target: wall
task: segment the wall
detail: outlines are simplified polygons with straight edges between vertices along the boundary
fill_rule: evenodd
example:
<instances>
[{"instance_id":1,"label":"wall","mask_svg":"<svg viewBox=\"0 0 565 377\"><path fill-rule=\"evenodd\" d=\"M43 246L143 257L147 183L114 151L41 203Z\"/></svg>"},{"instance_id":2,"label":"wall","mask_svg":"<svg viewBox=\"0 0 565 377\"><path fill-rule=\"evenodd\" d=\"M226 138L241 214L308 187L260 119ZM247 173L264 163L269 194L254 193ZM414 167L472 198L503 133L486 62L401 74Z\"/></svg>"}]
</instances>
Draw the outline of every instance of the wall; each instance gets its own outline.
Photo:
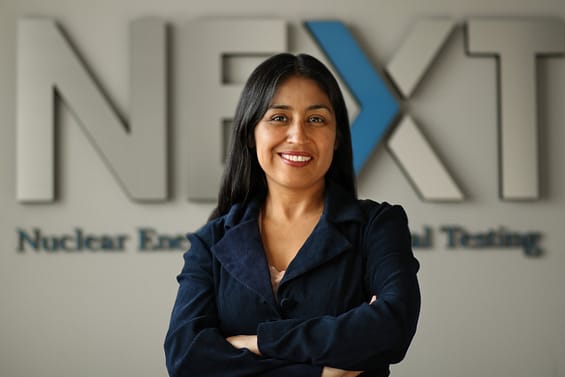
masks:
<instances>
[{"instance_id":1,"label":"wall","mask_svg":"<svg viewBox=\"0 0 565 377\"><path fill-rule=\"evenodd\" d=\"M177 287L175 279L182 265L181 251L139 252L133 239L124 253L68 253L18 252L17 228L40 228L46 233L71 233L77 226L93 234L136 234L137 227L150 226L163 233L178 234L194 230L204 222L213 205L187 201L187 132L183 121L191 116L183 112L183 88L178 79L184 69L182 56L183 42L180 30L186 22L205 16L252 17L278 17L288 21L290 50L317 51L303 31L302 21L316 19L338 19L347 24L373 63L381 68L389 61L416 20L432 16L449 16L461 22L473 16L557 17L565 22L565 4L559 0L519 0L461 1L433 0L377 1L237 1L66 1L0 0L0 376L165 376L162 344ZM409 104L410 111L466 193L467 199L461 203L422 202L385 147L379 145L359 176L359 196L404 204L414 233L422 233L425 225L434 229L433 247L416 249L421 264L422 314L418 332L405 361L392 369L395 376L565 376L565 278L564 269L565 175L560 162L564 161L565 120L565 57L540 60L538 75L541 198L535 201L511 202L499 200L498 169L496 60L466 56L463 29L456 30ZM15 118L17 19L35 14L55 19L61 24L121 113L128 113L128 23L139 16L160 16L170 24L170 51L171 197L164 203L141 204L129 201L68 110L60 106L58 200L55 204L20 204L15 199ZM503 226L511 231L542 231L544 256L529 258L519 249L497 248L479 249L449 248L440 226L458 224L476 233Z\"/></svg>"}]
</instances>

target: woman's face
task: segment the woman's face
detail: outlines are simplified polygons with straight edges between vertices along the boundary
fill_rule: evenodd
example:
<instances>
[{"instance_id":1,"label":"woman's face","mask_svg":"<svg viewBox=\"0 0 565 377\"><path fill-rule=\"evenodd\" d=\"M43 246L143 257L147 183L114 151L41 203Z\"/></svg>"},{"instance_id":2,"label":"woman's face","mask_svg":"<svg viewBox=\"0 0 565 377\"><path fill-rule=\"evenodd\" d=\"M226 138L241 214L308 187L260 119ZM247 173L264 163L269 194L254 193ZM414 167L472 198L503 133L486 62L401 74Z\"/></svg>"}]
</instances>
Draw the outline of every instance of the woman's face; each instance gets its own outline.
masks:
<instances>
[{"instance_id":1,"label":"woman's face","mask_svg":"<svg viewBox=\"0 0 565 377\"><path fill-rule=\"evenodd\" d=\"M254 133L258 161L266 176L269 190L277 186L289 189L323 189L325 175L331 164L336 143L336 124L334 111L327 96L313 80L301 77L290 77L279 85L266 112L255 128Z\"/></svg>"}]
</instances>

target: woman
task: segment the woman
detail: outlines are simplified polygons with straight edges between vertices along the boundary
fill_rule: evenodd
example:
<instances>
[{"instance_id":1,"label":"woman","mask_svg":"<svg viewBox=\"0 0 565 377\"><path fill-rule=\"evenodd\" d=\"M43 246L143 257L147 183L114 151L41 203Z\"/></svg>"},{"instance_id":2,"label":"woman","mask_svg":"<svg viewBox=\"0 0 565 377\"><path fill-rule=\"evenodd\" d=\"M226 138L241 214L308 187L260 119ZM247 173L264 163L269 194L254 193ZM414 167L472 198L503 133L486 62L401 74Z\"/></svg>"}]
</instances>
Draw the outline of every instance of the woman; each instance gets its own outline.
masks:
<instances>
[{"instance_id":1,"label":"woman","mask_svg":"<svg viewBox=\"0 0 565 377\"><path fill-rule=\"evenodd\" d=\"M205 226L190 236L191 248L184 256L185 266L178 277L179 289L165 343L167 366L170 376L302 376L388 376L389 364L398 362L403 358L415 332L420 306L419 290L416 275L419 265L412 253L406 215L400 206L357 200L352 161L352 150L347 111L337 81L322 63L308 55L279 54L266 60L254 70L244 88L235 115L230 150L216 208Z\"/></svg>"}]
</instances>

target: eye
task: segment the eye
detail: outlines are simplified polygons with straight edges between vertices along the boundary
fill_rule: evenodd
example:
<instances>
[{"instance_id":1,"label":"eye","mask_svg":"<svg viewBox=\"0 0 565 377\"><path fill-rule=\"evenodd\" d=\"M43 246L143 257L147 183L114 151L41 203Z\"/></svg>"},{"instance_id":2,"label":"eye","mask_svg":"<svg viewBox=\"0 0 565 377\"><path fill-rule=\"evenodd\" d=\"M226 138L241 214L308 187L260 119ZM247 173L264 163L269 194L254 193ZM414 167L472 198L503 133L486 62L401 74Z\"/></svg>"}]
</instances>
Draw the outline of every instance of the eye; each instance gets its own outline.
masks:
<instances>
[{"instance_id":1,"label":"eye","mask_svg":"<svg viewBox=\"0 0 565 377\"><path fill-rule=\"evenodd\" d=\"M278 114L271 116L270 120L276 122L285 122L289 119L284 115Z\"/></svg>"},{"instance_id":2,"label":"eye","mask_svg":"<svg viewBox=\"0 0 565 377\"><path fill-rule=\"evenodd\" d=\"M319 116L315 115L317 116L311 116L308 118L308 122L316 124L321 124L325 123L325 119L323 117Z\"/></svg>"}]
</instances>

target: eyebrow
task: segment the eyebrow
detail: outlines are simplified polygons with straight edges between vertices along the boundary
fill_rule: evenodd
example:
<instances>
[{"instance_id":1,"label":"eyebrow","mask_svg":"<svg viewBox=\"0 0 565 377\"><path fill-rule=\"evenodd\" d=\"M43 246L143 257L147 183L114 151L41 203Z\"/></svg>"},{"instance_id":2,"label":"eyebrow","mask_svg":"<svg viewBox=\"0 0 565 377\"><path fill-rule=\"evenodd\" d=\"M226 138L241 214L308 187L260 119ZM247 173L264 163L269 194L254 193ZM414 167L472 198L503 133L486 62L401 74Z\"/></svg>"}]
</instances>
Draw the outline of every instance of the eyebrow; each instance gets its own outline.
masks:
<instances>
[{"instance_id":1,"label":"eyebrow","mask_svg":"<svg viewBox=\"0 0 565 377\"><path fill-rule=\"evenodd\" d=\"M324 109L332 113L332 112L331 108L326 105L322 104L315 104L308 107L307 110L313 110ZM269 109L292 110L292 106L284 105L273 104L269 106Z\"/></svg>"}]
</instances>

